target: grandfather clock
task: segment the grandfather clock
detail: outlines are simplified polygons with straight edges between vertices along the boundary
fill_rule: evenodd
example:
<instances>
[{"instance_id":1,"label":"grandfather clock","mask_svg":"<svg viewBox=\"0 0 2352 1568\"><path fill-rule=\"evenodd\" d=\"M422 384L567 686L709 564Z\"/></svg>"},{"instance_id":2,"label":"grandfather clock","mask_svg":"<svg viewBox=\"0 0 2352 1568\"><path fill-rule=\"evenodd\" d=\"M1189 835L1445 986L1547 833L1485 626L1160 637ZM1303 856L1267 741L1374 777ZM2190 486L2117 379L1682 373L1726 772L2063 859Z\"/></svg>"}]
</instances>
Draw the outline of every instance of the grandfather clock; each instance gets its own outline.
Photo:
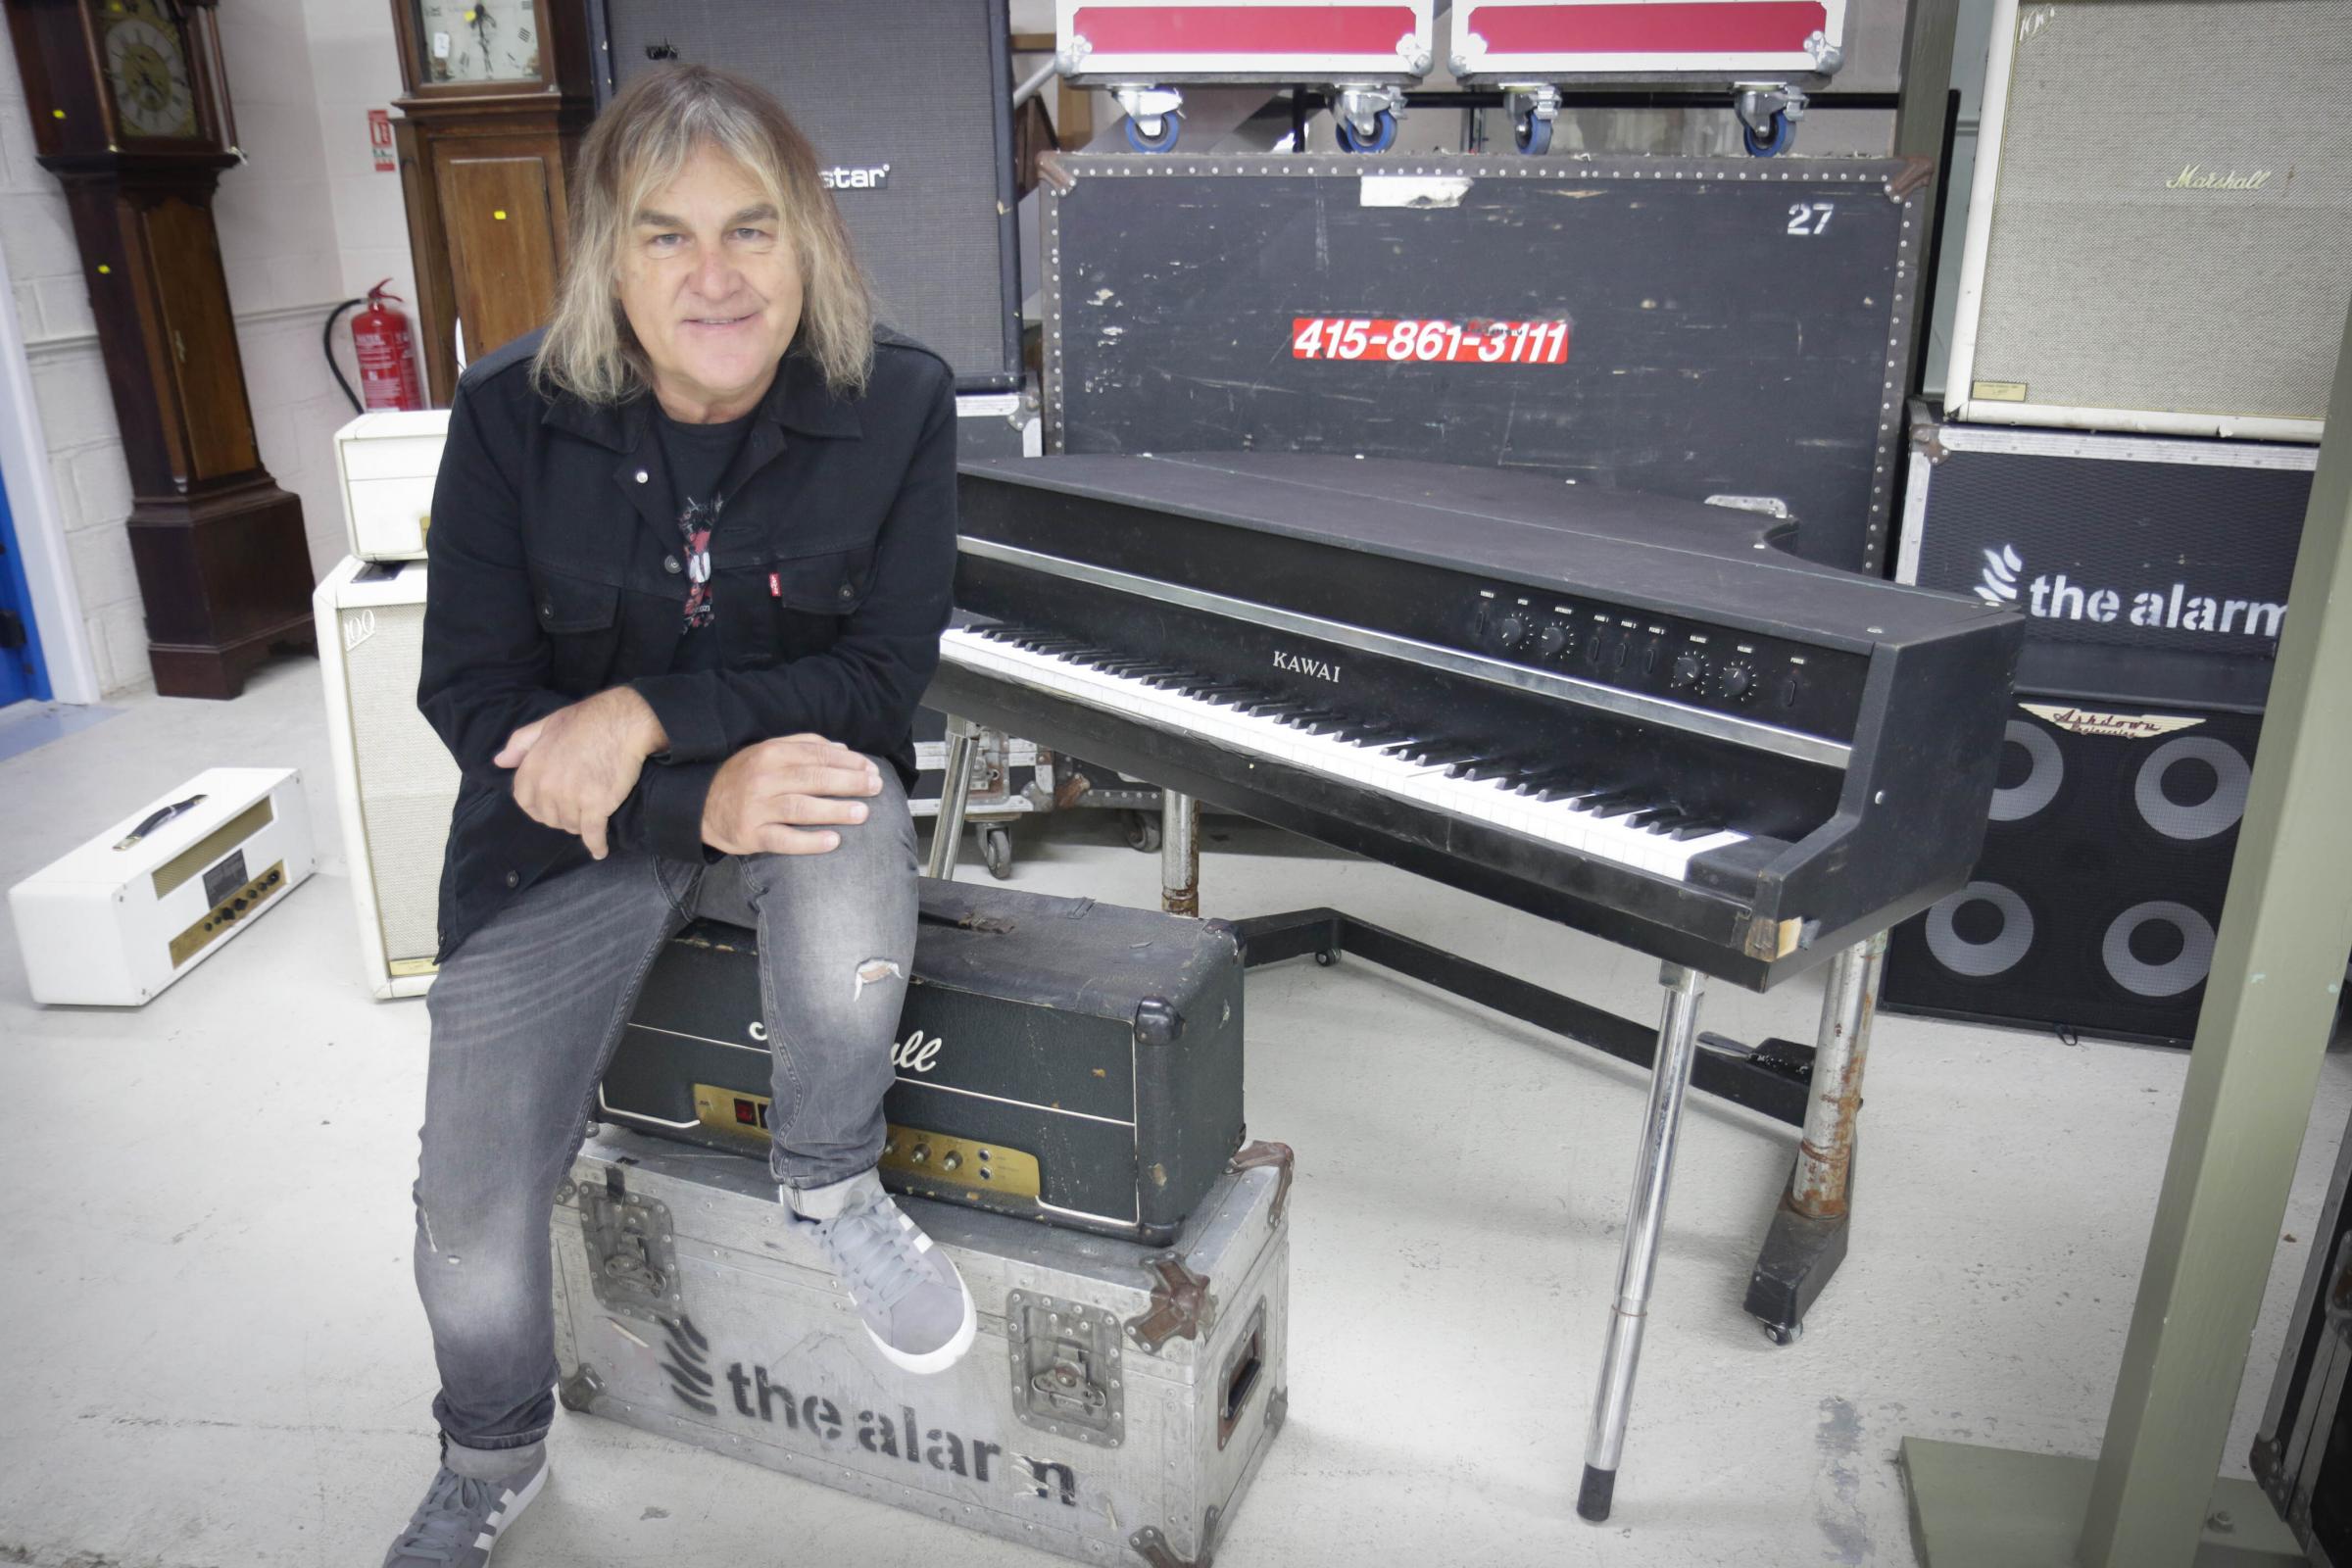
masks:
<instances>
[{"instance_id":1,"label":"grandfather clock","mask_svg":"<svg viewBox=\"0 0 2352 1568\"><path fill-rule=\"evenodd\" d=\"M316 646L309 602L313 581L299 500L277 488L260 460L211 204L220 172L243 159L235 145L212 0L7 0L9 21L33 121L37 161L60 178L70 205L135 497L127 527L144 605L156 688L164 695L230 699L270 652Z\"/></svg>"},{"instance_id":2,"label":"grandfather clock","mask_svg":"<svg viewBox=\"0 0 2352 1568\"><path fill-rule=\"evenodd\" d=\"M428 389L436 406L450 402L458 372L455 333L462 330L468 362L544 323L552 311L567 224L566 177L579 140L594 114L587 0L392 0L405 89L395 125L409 223Z\"/></svg>"}]
</instances>

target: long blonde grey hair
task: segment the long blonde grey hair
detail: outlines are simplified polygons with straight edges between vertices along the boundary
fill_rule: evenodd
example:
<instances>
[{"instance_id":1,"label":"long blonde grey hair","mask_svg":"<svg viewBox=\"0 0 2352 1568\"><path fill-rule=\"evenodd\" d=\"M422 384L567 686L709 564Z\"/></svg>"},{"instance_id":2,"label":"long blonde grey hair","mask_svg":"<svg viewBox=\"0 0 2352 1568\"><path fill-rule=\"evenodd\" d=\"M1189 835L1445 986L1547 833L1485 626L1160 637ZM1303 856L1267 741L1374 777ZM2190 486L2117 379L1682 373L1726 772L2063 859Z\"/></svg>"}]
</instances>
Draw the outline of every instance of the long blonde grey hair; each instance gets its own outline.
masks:
<instances>
[{"instance_id":1,"label":"long blonde grey hair","mask_svg":"<svg viewBox=\"0 0 2352 1568\"><path fill-rule=\"evenodd\" d=\"M621 263L638 212L652 194L675 178L699 146L710 145L733 158L778 208L783 233L794 246L805 290L799 342L838 396L862 393L871 368L874 304L870 284L855 259L850 237L822 181L813 148L770 96L740 76L696 64L660 67L635 80L595 120L581 146L570 189L570 237L556 306L532 369L533 384L545 395L560 389L593 404L619 404L650 388L653 371L621 309L618 291Z\"/></svg>"}]
</instances>

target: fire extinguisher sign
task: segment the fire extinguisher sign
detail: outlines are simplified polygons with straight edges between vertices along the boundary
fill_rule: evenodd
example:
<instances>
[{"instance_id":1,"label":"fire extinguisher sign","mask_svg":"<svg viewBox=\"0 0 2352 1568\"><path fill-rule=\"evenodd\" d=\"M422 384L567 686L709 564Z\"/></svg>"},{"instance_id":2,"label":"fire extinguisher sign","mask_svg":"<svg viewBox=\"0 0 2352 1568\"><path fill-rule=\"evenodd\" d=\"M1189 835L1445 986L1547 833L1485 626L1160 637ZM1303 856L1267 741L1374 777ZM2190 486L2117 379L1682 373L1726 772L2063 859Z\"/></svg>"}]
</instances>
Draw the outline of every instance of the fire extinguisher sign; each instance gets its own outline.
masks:
<instances>
[{"instance_id":1,"label":"fire extinguisher sign","mask_svg":"<svg viewBox=\"0 0 2352 1568\"><path fill-rule=\"evenodd\" d=\"M393 130L388 111L381 109L368 110L369 138L374 172L396 172L397 166Z\"/></svg>"},{"instance_id":2,"label":"fire extinguisher sign","mask_svg":"<svg viewBox=\"0 0 2352 1568\"><path fill-rule=\"evenodd\" d=\"M1572 322L1565 318L1546 320L1428 320L1380 318L1294 318L1291 348L1294 359L1499 365L1565 365L1568 359Z\"/></svg>"}]
</instances>

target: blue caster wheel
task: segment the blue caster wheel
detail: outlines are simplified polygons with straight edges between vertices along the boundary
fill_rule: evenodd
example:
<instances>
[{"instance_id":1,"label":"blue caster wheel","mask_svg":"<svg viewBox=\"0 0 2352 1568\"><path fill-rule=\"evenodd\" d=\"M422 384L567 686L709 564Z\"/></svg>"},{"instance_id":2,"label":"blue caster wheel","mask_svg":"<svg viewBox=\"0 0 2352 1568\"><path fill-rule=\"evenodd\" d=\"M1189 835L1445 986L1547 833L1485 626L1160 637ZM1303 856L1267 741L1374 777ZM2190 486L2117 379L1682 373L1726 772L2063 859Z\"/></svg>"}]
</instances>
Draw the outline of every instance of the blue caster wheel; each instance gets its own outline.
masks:
<instances>
[{"instance_id":1,"label":"blue caster wheel","mask_svg":"<svg viewBox=\"0 0 2352 1568\"><path fill-rule=\"evenodd\" d=\"M1553 122L1539 118L1531 113L1517 119L1514 123L1514 141L1519 152L1531 156L1540 156L1547 153L1551 140Z\"/></svg>"},{"instance_id":2,"label":"blue caster wheel","mask_svg":"<svg viewBox=\"0 0 2352 1568\"><path fill-rule=\"evenodd\" d=\"M1742 122L1742 136L1747 151L1755 157L1766 158L1780 155L1788 147L1793 137L1793 126L1783 112L1775 111L1771 118L1769 135L1760 137L1754 128Z\"/></svg>"},{"instance_id":3,"label":"blue caster wheel","mask_svg":"<svg viewBox=\"0 0 2352 1568\"><path fill-rule=\"evenodd\" d=\"M1394 112L1383 110L1376 115L1375 131L1369 140L1360 138L1352 125L1343 117L1338 120L1337 134L1340 145L1347 151L1364 153L1378 153L1388 150L1396 140L1397 126Z\"/></svg>"},{"instance_id":4,"label":"blue caster wheel","mask_svg":"<svg viewBox=\"0 0 2352 1568\"><path fill-rule=\"evenodd\" d=\"M1180 122L1174 113L1159 116L1161 130L1156 136L1146 134L1137 120L1131 117L1125 122L1125 133L1130 144L1136 151L1146 153L1163 153L1171 151L1177 144L1180 132Z\"/></svg>"}]
</instances>

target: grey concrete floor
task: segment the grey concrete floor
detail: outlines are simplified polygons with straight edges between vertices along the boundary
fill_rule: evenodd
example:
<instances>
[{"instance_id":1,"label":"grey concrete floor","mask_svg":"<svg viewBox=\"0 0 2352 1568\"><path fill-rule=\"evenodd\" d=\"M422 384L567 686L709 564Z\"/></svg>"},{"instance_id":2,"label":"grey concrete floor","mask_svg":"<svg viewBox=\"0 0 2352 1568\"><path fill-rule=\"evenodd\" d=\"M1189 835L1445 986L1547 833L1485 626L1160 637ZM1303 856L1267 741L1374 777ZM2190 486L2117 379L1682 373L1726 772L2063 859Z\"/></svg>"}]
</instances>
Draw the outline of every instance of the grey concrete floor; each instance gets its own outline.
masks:
<instances>
[{"instance_id":1,"label":"grey concrete floor","mask_svg":"<svg viewBox=\"0 0 2352 1568\"><path fill-rule=\"evenodd\" d=\"M1895 1448L1907 1433L2082 1454L2097 1448L2186 1063L2181 1054L1885 1016L1875 1039L1853 1252L1794 1348L1772 1348L1739 1309L1742 1288L1794 1147L1791 1131L1698 1098L1689 1116L1615 1520L1588 1528L1572 1507L1644 1088L1642 1074L1366 965L1297 962L1254 974L1249 992L1250 1130L1297 1147L1290 1420L1217 1556L1224 1568L1277 1564L1902 1564L1912 1560ZM375 1564L431 1471L433 1366L407 1261L426 1019L420 1003L375 1004L361 985L315 665L273 666L233 705L132 698L121 717L0 762L0 886L206 766L239 761L302 767L321 836L322 874L142 1011L32 1006L12 938L0 938L0 1273L9 1328L0 1356L0 1563L117 1568ZM550 1489L498 1551L501 1565L1044 1564L1049 1558L588 1417L561 1417ZM1203 905L1229 916L1327 903L1634 1015L1655 1016L1654 963L1409 877L1228 819L1209 823ZM2241 1475L2352 1089L2352 1054L2328 1058L2224 1464ZM1015 886L1152 905L1157 860L1125 850L1106 816L1078 812L1020 832ZM1810 1034L1819 990L1801 981L1764 998L1716 987L1704 1022L1733 1035Z\"/></svg>"}]
</instances>

